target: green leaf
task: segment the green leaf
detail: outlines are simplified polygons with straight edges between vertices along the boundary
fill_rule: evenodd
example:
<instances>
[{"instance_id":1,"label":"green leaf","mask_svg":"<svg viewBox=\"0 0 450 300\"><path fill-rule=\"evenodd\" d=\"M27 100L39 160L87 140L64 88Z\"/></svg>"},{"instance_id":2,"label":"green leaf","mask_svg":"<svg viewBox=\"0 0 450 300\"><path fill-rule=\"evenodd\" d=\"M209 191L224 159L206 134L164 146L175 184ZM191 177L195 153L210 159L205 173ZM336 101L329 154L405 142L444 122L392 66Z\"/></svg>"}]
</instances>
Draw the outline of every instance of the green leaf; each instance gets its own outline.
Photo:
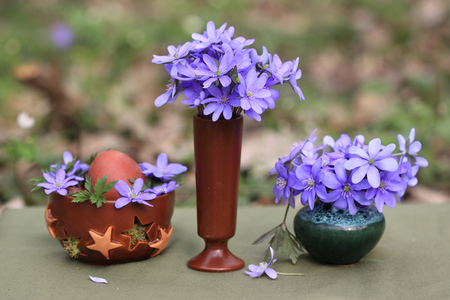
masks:
<instances>
[{"instance_id":1,"label":"green leaf","mask_svg":"<svg viewBox=\"0 0 450 300\"><path fill-rule=\"evenodd\" d=\"M281 247L282 252L283 252L288 255L290 254L292 247L290 238L289 233L288 231L284 231L283 236Z\"/></svg>"},{"instance_id":2,"label":"green leaf","mask_svg":"<svg viewBox=\"0 0 450 300\"><path fill-rule=\"evenodd\" d=\"M69 194L75 198L71 201L77 203L86 201L90 199L90 194L89 192L84 190L85 191L81 191L71 194Z\"/></svg>"},{"instance_id":3,"label":"green leaf","mask_svg":"<svg viewBox=\"0 0 450 300\"><path fill-rule=\"evenodd\" d=\"M279 229L274 237L273 246L272 248L276 251L278 251L279 250L282 243L283 239L284 230L280 227L280 229Z\"/></svg>"},{"instance_id":4,"label":"green leaf","mask_svg":"<svg viewBox=\"0 0 450 300\"><path fill-rule=\"evenodd\" d=\"M31 182L35 185L40 183L47 182L43 176L41 175L42 176L38 176L31 179Z\"/></svg>"},{"instance_id":5,"label":"green leaf","mask_svg":"<svg viewBox=\"0 0 450 300\"><path fill-rule=\"evenodd\" d=\"M97 154L98 153L93 153L95 154L92 154L90 158L86 161L86 164L91 165L94 159L96 158Z\"/></svg>"},{"instance_id":6,"label":"green leaf","mask_svg":"<svg viewBox=\"0 0 450 300\"><path fill-rule=\"evenodd\" d=\"M41 175L42 176L38 176L31 179L31 181L35 187L33 188L32 188L31 192L38 190L43 188L44 187L37 186L37 184L47 182L43 176Z\"/></svg>"},{"instance_id":7,"label":"green leaf","mask_svg":"<svg viewBox=\"0 0 450 300\"><path fill-rule=\"evenodd\" d=\"M107 181L107 175L104 176L100 178L96 180L98 181L96 182L94 187L95 193L98 197L99 196L103 194L103 188L104 188Z\"/></svg>"},{"instance_id":8,"label":"green leaf","mask_svg":"<svg viewBox=\"0 0 450 300\"><path fill-rule=\"evenodd\" d=\"M98 196L94 195L92 195L96 197L96 201L95 203L97 207L97 208L101 207L103 203L106 203L106 197L102 195Z\"/></svg>"},{"instance_id":9,"label":"green leaf","mask_svg":"<svg viewBox=\"0 0 450 300\"><path fill-rule=\"evenodd\" d=\"M251 244L254 245L258 244L262 242L268 238L276 233L277 229L279 229L280 226L278 226L274 228L267 232L262 235Z\"/></svg>"},{"instance_id":10,"label":"green leaf","mask_svg":"<svg viewBox=\"0 0 450 300\"><path fill-rule=\"evenodd\" d=\"M105 193L109 192L117 183L119 181L112 181L110 182L103 188L102 195Z\"/></svg>"},{"instance_id":11,"label":"green leaf","mask_svg":"<svg viewBox=\"0 0 450 300\"><path fill-rule=\"evenodd\" d=\"M86 190L88 190L90 194L93 194L93 189L94 191L92 184L92 178L88 177L89 176L86 176L85 185Z\"/></svg>"}]
</instances>

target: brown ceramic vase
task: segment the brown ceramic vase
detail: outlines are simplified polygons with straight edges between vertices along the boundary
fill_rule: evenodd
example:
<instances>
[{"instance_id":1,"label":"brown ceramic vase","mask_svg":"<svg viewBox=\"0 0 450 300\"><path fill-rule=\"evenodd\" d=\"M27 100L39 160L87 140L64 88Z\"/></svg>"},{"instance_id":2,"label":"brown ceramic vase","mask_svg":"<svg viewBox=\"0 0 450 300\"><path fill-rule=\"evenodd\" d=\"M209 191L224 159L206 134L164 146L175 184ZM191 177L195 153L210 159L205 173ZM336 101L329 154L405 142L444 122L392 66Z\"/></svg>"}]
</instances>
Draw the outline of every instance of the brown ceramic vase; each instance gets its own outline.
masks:
<instances>
[{"instance_id":1,"label":"brown ceramic vase","mask_svg":"<svg viewBox=\"0 0 450 300\"><path fill-rule=\"evenodd\" d=\"M202 271L219 272L238 270L244 266L244 261L232 254L228 248L228 240L234 236L236 229L237 207L243 125L243 116L227 120L218 120L214 122L208 119L204 119L198 116L194 116L194 140L196 183L198 235L205 240L205 249L197 256L188 261L189 267Z\"/></svg>"},{"instance_id":2,"label":"brown ceramic vase","mask_svg":"<svg viewBox=\"0 0 450 300\"><path fill-rule=\"evenodd\" d=\"M88 263L104 265L142 260L159 254L168 244L172 231L170 222L174 208L175 196L174 192L159 196L150 202L155 207L134 203L130 203L117 210L114 205L115 201L108 201L98 208L89 201L78 203L72 202L72 196L62 196L56 193L52 193L45 212L45 216L49 232L54 238L58 238L65 250L73 257Z\"/></svg>"}]
</instances>

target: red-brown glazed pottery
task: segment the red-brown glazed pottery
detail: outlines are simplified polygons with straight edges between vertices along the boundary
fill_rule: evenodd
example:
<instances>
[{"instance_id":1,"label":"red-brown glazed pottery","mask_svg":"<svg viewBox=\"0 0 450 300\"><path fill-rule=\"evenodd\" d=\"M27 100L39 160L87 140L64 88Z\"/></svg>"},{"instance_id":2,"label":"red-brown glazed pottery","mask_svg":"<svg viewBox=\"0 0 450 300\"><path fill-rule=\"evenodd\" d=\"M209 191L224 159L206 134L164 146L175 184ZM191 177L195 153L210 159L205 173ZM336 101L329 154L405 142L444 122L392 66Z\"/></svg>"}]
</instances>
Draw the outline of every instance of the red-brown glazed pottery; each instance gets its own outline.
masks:
<instances>
[{"instance_id":1,"label":"red-brown glazed pottery","mask_svg":"<svg viewBox=\"0 0 450 300\"><path fill-rule=\"evenodd\" d=\"M71 256L84 262L103 265L135 261L152 257L158 254L166 247L172 232L170 220L173 213L175 200L175 191L159 196L153 200L149 201L154 207L131 202L131 203L117 210L114 205L115 201L109 200L98 208L89 201L78 203L72 202L73 197L60 195L56 193L52 193L45 212L45 216L49 232L54 238L58 238L61 244Z\"/></svg>"},{"instance_id":2,"label":"red-brown glazed pottery","mask_svg":"<svg viewBox=\"0 0 450 300\"><path fill-rule=\"evenodd\" d=\"M194 142L196 177L197 211L198 234L205 240L205 249L197 256L188 261L188 266L201 271L220 272L239 270L244 266L244 262L229 251L227 244L229 239L234 236L236 229L238 189L239 183L241 150L243 130L243 116L227 120L219 120L215 122L194 115Z\"/></svg>"}]
</instances>

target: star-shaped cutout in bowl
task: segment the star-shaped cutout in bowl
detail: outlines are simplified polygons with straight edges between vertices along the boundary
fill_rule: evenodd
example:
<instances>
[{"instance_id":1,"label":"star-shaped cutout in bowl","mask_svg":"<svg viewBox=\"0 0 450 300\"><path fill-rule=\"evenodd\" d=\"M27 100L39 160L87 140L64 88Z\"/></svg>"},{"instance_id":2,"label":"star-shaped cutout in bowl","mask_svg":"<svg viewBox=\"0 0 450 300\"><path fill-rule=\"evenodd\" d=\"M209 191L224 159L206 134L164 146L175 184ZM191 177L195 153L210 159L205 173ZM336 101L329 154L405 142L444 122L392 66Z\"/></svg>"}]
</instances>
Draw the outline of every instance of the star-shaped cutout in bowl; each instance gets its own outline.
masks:
<instances>
[{"instance_id":1,"label":"star-shaped cutout in bowl","mask_svg":"<svg viewBox=\"0 0 450 300\"><path fill-rule=\"evenodd\" d=\"M97 233L96 231L90 230L89 233L94 241L94 244L86 246L88 249L101 252L105 258L109 260L110 259L109 255L109 251L123 246L123 244L119 242L112 241L112 227L111 225L103 235Z\"/></svg>"},{"instance_id":2,"label":"star-shaped cutout in bowl","mask_svg":"<svg viewBox=\"0 0 450 300\"><path fill-rule=\"evenodd\" d=\"M163 251L167 246L170 240L173 228L174 227L170 226L167 228L168 232L167 233L165 229L159 228L159 232L158 237L157 239L151 242L149 242L149 247L157 250L150 256L153 257L157 255Z\"/></svg>"}]
</instances>

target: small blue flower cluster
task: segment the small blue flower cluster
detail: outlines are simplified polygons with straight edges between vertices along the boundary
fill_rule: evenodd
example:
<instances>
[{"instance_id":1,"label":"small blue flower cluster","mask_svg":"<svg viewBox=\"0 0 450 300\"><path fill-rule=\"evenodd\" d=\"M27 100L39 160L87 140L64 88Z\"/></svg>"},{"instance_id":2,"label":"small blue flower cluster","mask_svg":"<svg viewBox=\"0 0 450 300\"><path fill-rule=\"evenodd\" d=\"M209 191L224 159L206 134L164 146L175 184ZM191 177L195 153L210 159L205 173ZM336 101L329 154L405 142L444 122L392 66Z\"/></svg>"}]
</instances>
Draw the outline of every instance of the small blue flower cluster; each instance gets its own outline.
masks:
<instances>
[{"instance_id":1,"label":"small blue flower cluster","mask_svg":"<svg viewBox=\"0 0 450 300\"><path fill-rule=\"evenodd\" d=\"M263 52L260 56L255 49L246 47L253 44L254 40L248 40L243 37L233 38L234 32L234 27L226 28L226 23L217 29L214 23L210 20L207 24L207 30L202 34L192 33L193 41L176 47L171 45L168 49L169 54L165 56L154 55L152 62L158 64L165 64L166 71L170 74L171 79L166 92L158 97L154 102L157 107L174 102L182 91L186 99L181 102L191 108L196 107L202 116L212 115L212 120L216 121L220 118L229 120L240 115L242 111L249 117L261 121L261 115L267 108L274 109L276 100L280 97L280 93L271 87L288 82L302 100L306 99L297 84L302 74L298 68L299 58L293 61L282 62L277 54L270 54L264 46Z\"/></svg>"},{"instance_id":2,"label":"small blue flower cluster","mask_svg":"<svg viewBox=\"0 0 450 300\"><path fill-rule=\"evenodd\" d=\"M158 157L155 166L145 162L139 165L143 173L150 181L167 182L160 185L149 188L144 188L144 180L137 178L131 187L123 180L119 180L114 187L121 196L115 203L115 208L120 208L131 202L153 206L145 201L154 200L157 196L169 193L176 189L179 185L172 178L176 175L180 174L186 171L188 167L175 163L169 164L166 153L161 153ZM46 182L39 182L36 186L45 188L45 194L56 192L64 196L68 194L68 188L79 185L80 182L84 181L89 167L87 164L81 164L78 159L73 163L74 158L72 154L66 151L63 154L64 165L59 166L55 164L50 166L50 171L42 173Z\"/></svg>"},{"instance_id":3,"label":"small blue flower cluster","mask_svg":"<svg viewBox=\"0 0 450 300\"><path fill-rule=\"evenodd\" d=\"M72 163L74 158L72 154L67 151L63 153L63 158L64 164L59 167L55 164L51 165L49 172L44 172L43 175L44 179L48 182L42 182L37 184L36 186L45 188L45 193L49 194L53 192L56 192L64 196L68 194L68 189L69 187L78 185L80 181L84 181L84 177L81 176L82 174L88 172L89 166L85 164L82 164L78 159L69 170L66 170L68 165Z\"/></svg>"},{"instance_id":4,"label":"small blue flower cluster","mask_svg":"<svg viewBox=\"0 0 450 300\"><path fill-rule=\"evenodd\" d=\"M121 180L114 186L118 192L122 197L116 200L115 205L116 208L120 208L131 202L153 206L145 201L154 200L156 196L169 193L174 190L180 185L171 179L173 177L186 171L187 167L177 163L169 164L167 156L165 153L161 153L158 157L155 166L145 162L140 164L141 169L143 174L147 176L150 180L155 178L162 182L170 180L170 182L157 186L143 190L144 182L141 178L136 179L131 188L125 181Z\"/></svg>"},{"instance_id":5,"label":"small blue flower cluster","mask_svg":"<svg viewBox=\"0 0 450 300\"><path fill-rule=\"evenodd\" d=\"M392 154L396 147L395 143L383 146L379 137L371 140L368 145L364 144L365 137L359 135L352 141L348 135L342 134L336 142L331 136L324 137L322 146L314 147L314 142L318 139L314 135L315 129L308 139L295 144L288 156L279 159L275 166L269 173L278 174L277 182L273 190L276 197L276 204L284 196L284 205L288 202L291 207L295 207L295 196L301 194L300 200L303 205L308 204L313 210L316 198L325 203L333 203L334 207L342 210L347 209L353 216L358 210L358 205L365 206L375 203L378 211L382 212L384 205L395 207L397 198L400 202L408 186L413 186L417 184L416 174L419 168L428 166L427 159L416 156L422 147L420 141L414 141L415 131L413 127L407 140L399 133L398 138L400 152Z\"/></svg>"}]
</instances>

